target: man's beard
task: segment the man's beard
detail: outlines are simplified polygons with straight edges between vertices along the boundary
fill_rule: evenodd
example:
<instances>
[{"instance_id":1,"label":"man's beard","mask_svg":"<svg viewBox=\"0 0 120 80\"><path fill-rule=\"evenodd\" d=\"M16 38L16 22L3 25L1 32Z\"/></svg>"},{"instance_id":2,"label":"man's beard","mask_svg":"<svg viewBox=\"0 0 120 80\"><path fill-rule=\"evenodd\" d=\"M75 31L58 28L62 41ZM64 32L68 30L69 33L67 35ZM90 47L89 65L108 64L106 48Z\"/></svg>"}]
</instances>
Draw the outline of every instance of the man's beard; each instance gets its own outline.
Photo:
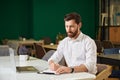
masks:
<instances>
[{"instance_id":1,"label":"man's beard","mask_svg":"<svg viewBox=\"0 0 120 80\"><path fill-rule=\"evenodd\" d=\"M75 32L67 32L68 37L73 38L77 35L78 31L78 27Z\"/></svg>"}]
</instances>

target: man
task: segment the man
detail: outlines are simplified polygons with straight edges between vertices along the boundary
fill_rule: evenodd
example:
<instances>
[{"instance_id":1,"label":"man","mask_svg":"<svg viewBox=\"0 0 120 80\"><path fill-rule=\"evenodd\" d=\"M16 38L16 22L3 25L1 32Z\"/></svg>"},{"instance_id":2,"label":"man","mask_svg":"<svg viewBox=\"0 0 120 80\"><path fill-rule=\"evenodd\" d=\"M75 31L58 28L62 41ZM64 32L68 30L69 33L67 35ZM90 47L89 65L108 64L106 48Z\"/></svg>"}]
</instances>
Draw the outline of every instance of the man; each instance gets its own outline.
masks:
<instances>
[{"instance_id":1,"label":"man","mask_svg":"<svg viewBox=\"0 0 120 80\"><path fill-rule=\"evenodd\" d=\"M48 61L50 66L50 69L56 71L57 74L67 73L80 72L88 72L94 74L97 72L96 65L96 58L97 60L96 55L97 57L96 52L96 46L94 40L93 40L88 36L84 34L80 31L81 25L82 27L81 19L80 15L76 13L71 13L66 15L65 15L64 19L65 23L65 27L68 37L67 37L60 42L56 51L51 57ZM58 64L58 63L64 56L67 66L63 66Z\"/></svg>"}]
</instances>

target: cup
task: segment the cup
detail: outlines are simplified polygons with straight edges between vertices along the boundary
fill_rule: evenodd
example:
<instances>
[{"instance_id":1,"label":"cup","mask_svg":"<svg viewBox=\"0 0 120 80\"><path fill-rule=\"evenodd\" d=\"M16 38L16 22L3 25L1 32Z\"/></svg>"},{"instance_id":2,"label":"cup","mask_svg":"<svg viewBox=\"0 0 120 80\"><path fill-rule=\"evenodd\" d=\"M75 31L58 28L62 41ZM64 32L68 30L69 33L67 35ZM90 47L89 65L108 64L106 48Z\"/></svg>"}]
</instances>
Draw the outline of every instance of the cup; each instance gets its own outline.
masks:
<instances>
[{"instance_id":1,"label":"cup","mask_svg":"<svg viewBox=\"0 0 120 80\"><path fill-rule=\"evenodd\" d=\"M23 38L23 41L26 41L26 38Z\"/></svg>"},{"instance_id":2,"label":"cup","mask_svg":"<svg viewBox=\"0 0 120 80\"><path fill-rule=\"evenodd\" d=\"M54 45L54 43L50 43L50 45Z\"/></svg>"},{"instance_id":3,"label":"cup","mask_svg":"<svg viewBox=\"0 0 120 80\"><path fill-rule=\"evenodd\" d=\"M19 60L22 61L27 61L29 57L28 55L19 55Z\"/></svg>"}]
</instances>

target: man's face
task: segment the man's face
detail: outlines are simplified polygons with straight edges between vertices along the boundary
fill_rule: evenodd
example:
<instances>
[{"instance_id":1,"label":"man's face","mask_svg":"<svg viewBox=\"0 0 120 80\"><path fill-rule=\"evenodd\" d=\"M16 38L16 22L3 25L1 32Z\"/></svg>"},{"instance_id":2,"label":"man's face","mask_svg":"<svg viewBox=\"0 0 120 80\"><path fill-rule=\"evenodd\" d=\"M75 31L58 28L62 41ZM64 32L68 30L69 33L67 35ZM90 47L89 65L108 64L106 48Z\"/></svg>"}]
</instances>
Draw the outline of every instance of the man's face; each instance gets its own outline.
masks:
<instances>
[{"instance_id":1,"label":"man's face","mask_svg":"<svg viewBox=\"0 0 120 80\"><path fill-rule=\"evenodd\" d=\"M73 38L78 34L80 28L80 24L78 24L74 21L76 20L68 20L70 21L65 21L65 26L68 37Z\"/></svg>"}]
</instances>

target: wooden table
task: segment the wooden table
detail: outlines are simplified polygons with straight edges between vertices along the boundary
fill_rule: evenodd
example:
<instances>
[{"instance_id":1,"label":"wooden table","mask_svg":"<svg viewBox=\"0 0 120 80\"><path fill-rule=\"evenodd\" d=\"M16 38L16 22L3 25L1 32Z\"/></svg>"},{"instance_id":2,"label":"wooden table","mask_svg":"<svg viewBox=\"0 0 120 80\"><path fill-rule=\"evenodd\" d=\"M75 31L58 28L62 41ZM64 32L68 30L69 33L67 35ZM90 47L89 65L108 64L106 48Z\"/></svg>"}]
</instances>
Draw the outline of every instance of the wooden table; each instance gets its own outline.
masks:
<instances>
[{"instance_id":1,"label":"wooden table","mask_svg":"<svg viewBox=\"0 0 120 80\"><path fill-rule=\"evenodd\" d=\"M106 55L102 54L97 56L98 60L98 63L108 64L111 65L120 66L120 54L108 54Z\"/></svg>"},{"instance_id":2,"label":"wooden table","mask_svg":"<svg viewBox=\"0 0 120 80\"><path fill-rule=\"evenodd\" d=\"M56 50L58 45L43 45L44 48L55 49Z\"/></svg>"},{"instance_id":3,"label":"wooden table","mask_svg":"<svg viewBox=\"0 0 120 80\"><path fill-rule=\"evenodd\" d=\"M58 45L41 45L45 48L46 52L50 50L56 50Z\"/></svg>"},{"instance_id":4,"label":"wooden table","mask_svg":"<svg viewBox=\"0 0 120 80\"><path fill-rule=\"evenodd\" d=\"M44 41L42 40L38 41L34 40L8 40L8 41L7 45L15 50L16 54L18 54L18 50L21 45L28 46L31 51L31 55L34 55L35 54L34 47L34 43L38 43L42 45L44 44Z\"/></svg>"},{"instance_id":5,"label":"wooden table","mask_svg":"<svg viewBox=\"0 0 120 80\"><path fill-rule=\"evenodd\" d=\"M16 44L21 45L19 44L26 45L33 45L33 43L39 43L43 45L45 43L42 41L30 40L26 40L22 41L18 40L8 40L8 44L11 43L11 44L15 44L18 45Z\"/></svg>"}]
</instances>

